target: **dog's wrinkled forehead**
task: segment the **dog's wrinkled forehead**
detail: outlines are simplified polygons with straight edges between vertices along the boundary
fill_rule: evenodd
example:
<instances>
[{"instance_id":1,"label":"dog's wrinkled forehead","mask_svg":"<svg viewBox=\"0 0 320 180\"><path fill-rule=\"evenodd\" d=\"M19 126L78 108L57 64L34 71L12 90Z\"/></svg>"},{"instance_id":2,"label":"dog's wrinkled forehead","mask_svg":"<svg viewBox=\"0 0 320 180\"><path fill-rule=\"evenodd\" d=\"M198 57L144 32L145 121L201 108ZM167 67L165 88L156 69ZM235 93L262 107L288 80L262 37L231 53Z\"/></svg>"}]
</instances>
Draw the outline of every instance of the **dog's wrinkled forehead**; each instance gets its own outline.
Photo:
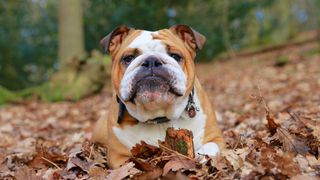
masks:
<instances>
[{"instance_id":1,"label":"dog's wrinkled forehead","mask_svg":"<svg viewBox=\"0 0 320 180\"><path fill-rule=\"evenodd\" d=\"M128 47L138 49L142 54L145 53L153 52L164 53L166 52L166 46L159 40L153 38L153 34L154 35L158 34L158 31L153 32L149 31L142 31L140 35L135 38L129 45Z\"/></svg>"}]
</instances>

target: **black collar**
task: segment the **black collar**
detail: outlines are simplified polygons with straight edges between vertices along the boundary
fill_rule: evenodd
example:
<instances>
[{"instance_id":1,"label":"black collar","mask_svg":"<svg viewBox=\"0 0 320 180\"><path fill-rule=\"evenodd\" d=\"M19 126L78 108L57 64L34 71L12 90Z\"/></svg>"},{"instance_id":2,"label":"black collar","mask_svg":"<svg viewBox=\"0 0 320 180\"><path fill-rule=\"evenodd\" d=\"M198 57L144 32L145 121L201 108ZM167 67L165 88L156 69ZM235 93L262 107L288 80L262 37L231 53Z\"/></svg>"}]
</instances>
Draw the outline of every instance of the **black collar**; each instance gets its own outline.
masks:
<instances>
[{"instance_id":1,"label":"black collar","mask_svg":"<svg viewBox=\"0 0 320 180\"><path fill-rule=\"evenodd\" d=\"M193 88L189 96L187 105L185 109L185 111L187 111L190 118L191 118L195 117L196 113L196 111L200 111L199 110L198 106L197 108L194 101L194 88ZM126 110L126 108L123 102L117 96L117 101L119 105L119 109L117 123L120 124L121 124L123 119L124 113ZM150 124L158 124L165 123L170 121L171 120L166 117L159 117L152 119L145 122L145 123Z\"/></svg>"},{"instance_id":2,"label":"black collar","mask_svg":"<svg viewBox=\"0 0 320 180\"><path fill-rule=\"evenodd\" d=\"M150 124L158 124L165 123L170 121L171 120L166 117L158 117L153 119L152 119L145 122L145 123Z\"/></svg>"}]
</instances>

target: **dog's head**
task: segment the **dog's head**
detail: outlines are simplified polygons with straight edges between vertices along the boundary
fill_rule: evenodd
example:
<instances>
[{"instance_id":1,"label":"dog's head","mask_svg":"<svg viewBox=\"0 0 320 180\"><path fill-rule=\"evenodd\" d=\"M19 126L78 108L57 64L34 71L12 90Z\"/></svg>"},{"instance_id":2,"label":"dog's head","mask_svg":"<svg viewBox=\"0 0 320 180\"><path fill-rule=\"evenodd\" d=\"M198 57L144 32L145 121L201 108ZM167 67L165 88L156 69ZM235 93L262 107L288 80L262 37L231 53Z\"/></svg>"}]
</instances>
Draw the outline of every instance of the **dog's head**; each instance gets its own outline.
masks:
<instances>
[{"instance_id":1,"label":"dog's head","mask_svg":"<svg viewBox=\"0 0 320 180\"><path fill-rule=\"evenodd\" d=\"M195 51L202 48L205 42L205 37L191 28L185 25L176 25L167 29L163 29L155 32L134 29L126 26L121 26L117 28L101 40L106 52L111 54L113 63L112 68L112 82L114 91L118 97L125 105L129 113L139 121L144 122L159 117L166 117L173 120L179 117L186 106L189 94L192 90L195 76L194 69L194 65Z\"/></svg>"}]
</instances>

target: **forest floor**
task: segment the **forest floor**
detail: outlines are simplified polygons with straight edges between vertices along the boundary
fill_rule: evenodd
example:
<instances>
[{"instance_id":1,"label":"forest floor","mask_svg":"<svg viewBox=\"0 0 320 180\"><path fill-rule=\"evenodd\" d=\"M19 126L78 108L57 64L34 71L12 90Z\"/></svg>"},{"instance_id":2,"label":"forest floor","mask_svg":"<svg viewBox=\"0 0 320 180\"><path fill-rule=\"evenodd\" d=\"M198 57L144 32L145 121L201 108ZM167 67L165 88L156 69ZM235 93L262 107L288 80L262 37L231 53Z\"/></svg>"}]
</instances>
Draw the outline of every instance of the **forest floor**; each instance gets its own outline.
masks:
<instances>
[{"instance_id":1,"label":"forest floor","mask_svg":"<svg viewBox=\"0 0 320 180\"><path fill-rule=\"evenodd\" d=\"M126 177L150 179L162 176L168 179L183 179L187 176L196 178L239 179L252 179L256 177L266 179L320 179L319 147L320 135L320 55L319 46L310 46L289 47L280 51L275 51L237 59L197 65L197 71L199 78L215 106L219 123L227 143L227 150L219 156L210 158L204 163L191 160L161 148L150 147L146 145L137 146L138 150L141 146L150 151L148 157L143 157L136 153L130 162L118 169L113 170L107 169L106 149L98 145L94 145L89 142L94 124L98 119L104 117L107 111L111 95L110 88L106 88L102 93L82 100L78 102L69 102L47 103L34 100L4 106L0 108L0 179L86 179L90 178L95 179L120 179Z\"/></svg>"}]
</instances>

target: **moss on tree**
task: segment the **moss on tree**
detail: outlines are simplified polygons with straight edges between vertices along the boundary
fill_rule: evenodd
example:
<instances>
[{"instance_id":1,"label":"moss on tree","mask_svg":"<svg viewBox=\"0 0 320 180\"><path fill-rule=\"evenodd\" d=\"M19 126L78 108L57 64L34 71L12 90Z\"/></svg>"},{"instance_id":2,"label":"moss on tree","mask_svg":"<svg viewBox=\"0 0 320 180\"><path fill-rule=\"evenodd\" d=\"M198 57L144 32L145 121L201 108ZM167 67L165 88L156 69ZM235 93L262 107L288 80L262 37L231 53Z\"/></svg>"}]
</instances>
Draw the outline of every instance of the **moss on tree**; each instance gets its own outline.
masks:
<instances>
[{"instance_id":1,"label":"moss on tree","mask_svg":"<svg viewBox=\"0 0 320 180\"><path fill-rule=\"evenodd\" d=\"M34 95L38 96L41 100L48 101L55 101L68 100L75 101L95 93L99 92L105 84L109 79L111 68L111 61L110 57L103 55L97 51L93 51L91 57L84 59L73 59L65 66L59 71L52 75L50 81L40 86L27 89L19 93L21 97L28 98Z\"/></svg>"}]
</instances>

